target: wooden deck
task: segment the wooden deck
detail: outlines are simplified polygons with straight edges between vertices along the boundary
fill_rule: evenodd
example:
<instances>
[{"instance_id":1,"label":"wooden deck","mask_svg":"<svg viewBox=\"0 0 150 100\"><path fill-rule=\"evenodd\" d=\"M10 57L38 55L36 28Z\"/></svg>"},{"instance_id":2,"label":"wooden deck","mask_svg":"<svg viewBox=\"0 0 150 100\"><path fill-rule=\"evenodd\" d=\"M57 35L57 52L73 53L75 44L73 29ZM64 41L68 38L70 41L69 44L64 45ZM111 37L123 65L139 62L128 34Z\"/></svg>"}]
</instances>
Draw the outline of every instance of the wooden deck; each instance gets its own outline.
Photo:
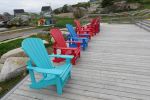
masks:
<instances>
[{"instance_id":1,"label":"wooden deck","mask_svg":"<svg viewBox=\"0 0 150 100\"><path fill-rule=\"evenodd\" d=\"M78 61L76 66L73 66L72 73L72 78L65 87L64 91L62 96L57 96L56 92L54 87L50 87L40 90L29 89L30 80L28 76L13 89L1 100L150 100L150 33L133 25L127 24L122 25L114 24L102 24L101 29L101 33L92 39L87 50L82 52L82 58Z\"/></svg>"}]
</instances>

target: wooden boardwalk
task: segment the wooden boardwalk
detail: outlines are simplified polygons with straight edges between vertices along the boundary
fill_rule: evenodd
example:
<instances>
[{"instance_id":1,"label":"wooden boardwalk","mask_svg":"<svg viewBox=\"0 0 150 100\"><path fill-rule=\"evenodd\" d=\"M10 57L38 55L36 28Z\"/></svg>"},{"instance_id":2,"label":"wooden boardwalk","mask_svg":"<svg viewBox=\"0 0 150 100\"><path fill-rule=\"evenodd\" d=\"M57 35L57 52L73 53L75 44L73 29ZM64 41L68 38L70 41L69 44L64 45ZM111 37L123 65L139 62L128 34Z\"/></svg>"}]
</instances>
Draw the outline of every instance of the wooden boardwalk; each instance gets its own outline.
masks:
<instances>
[{"instance_id":1,"label":"wooden boardwalk","mask_svg":"<svg viewBox=\"0 0 150 100\"><path fill-rule=\"evenodd\" d=\"M95 37L91 41L87 50L82 52L82 58L78 61L76 66L73 66L72 73L72 78L65 87L64 91L62 96L57 96L56 92L54 87L49 87L44 89L38 90L30 89L28 85L30 84L30 80L28 76L13 89L2 99L5 100L150 100L150 33L133 25L127 24L122 25L114 24L102 24L101 29L101 34L99 34Z\"/></svg>"}]
</instances>

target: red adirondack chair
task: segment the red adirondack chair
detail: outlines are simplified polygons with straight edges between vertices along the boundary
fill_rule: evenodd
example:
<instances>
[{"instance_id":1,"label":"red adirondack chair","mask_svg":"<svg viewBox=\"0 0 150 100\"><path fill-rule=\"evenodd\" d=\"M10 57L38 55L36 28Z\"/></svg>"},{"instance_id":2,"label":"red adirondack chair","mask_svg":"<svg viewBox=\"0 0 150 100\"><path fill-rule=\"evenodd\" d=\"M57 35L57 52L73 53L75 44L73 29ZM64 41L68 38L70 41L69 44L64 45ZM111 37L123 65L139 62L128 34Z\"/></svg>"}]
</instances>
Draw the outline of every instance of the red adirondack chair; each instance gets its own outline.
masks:
<instances>
[{"instance_id":1,"label":"red adirondack chair","mask_svg":"<svg viewBox=\"0 0 150 100\"><path fill-rule=\"evenodd\" d=\"M83 34L87 33L91 35L92 36L94 36L95 35L94 30L95 29L91 28L82 27L79 21L78 20L74 20L74 22L76 26L76 32L79 34Z\"/></svg>"},{"instance_id":2,"label":"red adirondack chair","mask_svg":"<svg viewBox=\"0 0 150 100\"><path fill-rule=\"evenodd\" d=\"M97 27L96 32L100 32L100 19L102 18L98 17L97 20Z\"/></svg>"},{"instance_id":3,"label":"red adirondack chair","mask_svg":"<svg viewBox=\"0 0 150 100\"><path fill-rule=\"evenodd\" d=\"M96 32L97 24L97 18L93 18L91 21L91 23L86 25L85 27L89 28L93 28L94 33L98 33Z\"/></svg>"},{"instance_id":4,"label":"red adirondack chair","mask_svg":"<svg viewBox=\"0 0 150 100\"><path fill-rule=\"evenodd\" d=\"M74 56L72 60L72 64L75 65L76 61L80 56L80 42L70 41L68 41L66 42L62 34L62 33L59 29L55 28L50 30L50 34L51 34L55 41L55 43L53 45L53 53L56 54L57 54L57 52L58 48L61 52L61 54L66 55L73 55ZM77 44L77 48L73 48L67 47L67 44L65 43L69 43L69 42ZM66 59L58 58L54 58L54 60L53 61L58 63L63 61Z\"/></svg>"},{"instance_id":5,"label":"red adirondack chair","mask_svg":"<svg viewBox=\"0 0 150 100\"><path fill-rule=\"evenodd\" d=\"M90 24L89 24L85 27L90 28L94 28L94 32L97 33L99 33L100 29L100 17L99 17L92 19Z\"/></svg>"}]
</instances>

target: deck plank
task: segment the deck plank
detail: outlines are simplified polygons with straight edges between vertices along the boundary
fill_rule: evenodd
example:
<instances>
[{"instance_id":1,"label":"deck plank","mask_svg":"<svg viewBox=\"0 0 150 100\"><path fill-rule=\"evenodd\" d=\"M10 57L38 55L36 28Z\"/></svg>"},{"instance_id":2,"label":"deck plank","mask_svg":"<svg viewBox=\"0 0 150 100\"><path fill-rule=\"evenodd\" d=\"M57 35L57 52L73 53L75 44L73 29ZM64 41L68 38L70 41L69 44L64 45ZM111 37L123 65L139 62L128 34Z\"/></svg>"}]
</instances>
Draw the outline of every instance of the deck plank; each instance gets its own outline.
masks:
<instances>
[{"instance_id":1,"label":"deck plank","mask_svg":"<svg viewBox=\"0 0 150 100\"><path fill-rule=\"evenodd\" d=\"M150 44L150 33L131 24L101 24L101 32L97 36L93 37L89 44L89 46L87 50L81 52L81 58L77 61L77 65L73 66L72 71L72 79L68 81L64 89L62 97L57 95L55 87L49 87L39 90L32 89L28 86L31 82L29 76L28 76L18 85L9 93L6 96L3 100L51 100L108 100L150 100ZM37 79L40 79L40 75L36 75Z\"/></svg>"}]
</instances>

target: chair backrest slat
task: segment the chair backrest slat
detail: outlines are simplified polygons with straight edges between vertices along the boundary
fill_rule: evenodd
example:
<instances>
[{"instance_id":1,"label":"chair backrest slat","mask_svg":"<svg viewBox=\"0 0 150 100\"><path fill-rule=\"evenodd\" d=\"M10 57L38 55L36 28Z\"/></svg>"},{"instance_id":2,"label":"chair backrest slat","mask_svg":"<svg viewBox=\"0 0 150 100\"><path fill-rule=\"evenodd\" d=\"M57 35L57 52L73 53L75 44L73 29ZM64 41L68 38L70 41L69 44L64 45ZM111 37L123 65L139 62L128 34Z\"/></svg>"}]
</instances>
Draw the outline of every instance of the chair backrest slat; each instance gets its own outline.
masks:
<instances>
[{"instance_id":1,"label":"chair backrest slat","mask_svg":"<svg viewBox=\"0 0 150 100\"><path fill-rule=\"evenodd\" d=\"M45 47L42 40L38 38L28 38L24 40L23 40L22 44L22 48L25 52L27 54L37 67L45 68L50 69L48 68L52 68L54 67L49 57Z\"/></svg>"},{"instance_id":2,"label":"chair backrest slat","mask_svg":"<svg viewBox=\"0 0 150 100\"><path fill-rule=\"evenodd\" d=\"M54 39L57 46L60 47L67 47L66 43L61 31L59 29L55 28L53 29L52 30L51 28L50 33Z\"/></svg>"},{"instance_id":3,"label":"chair backrest slat","mask_svg":"<svg viewBox=\"0 0 150 100\"><path fill-rule=\"evenodd\" d=\"M79 30L83 30L81 28L81 25L79 21L78 20L74 20L74 22L76 26Z\"/></svg>"},{"instance_id":4,"label":"chair backrest slat","mask_svg":"<svg viewBox=\"0 0 150 100\"><path fill-rule=\"evenodd\" d=\"M72 25L68 24L66 24L66 28L67 28L71 36L71 37L78 38L77 34L74 29Z\"/></svg>"}]
</instances>

